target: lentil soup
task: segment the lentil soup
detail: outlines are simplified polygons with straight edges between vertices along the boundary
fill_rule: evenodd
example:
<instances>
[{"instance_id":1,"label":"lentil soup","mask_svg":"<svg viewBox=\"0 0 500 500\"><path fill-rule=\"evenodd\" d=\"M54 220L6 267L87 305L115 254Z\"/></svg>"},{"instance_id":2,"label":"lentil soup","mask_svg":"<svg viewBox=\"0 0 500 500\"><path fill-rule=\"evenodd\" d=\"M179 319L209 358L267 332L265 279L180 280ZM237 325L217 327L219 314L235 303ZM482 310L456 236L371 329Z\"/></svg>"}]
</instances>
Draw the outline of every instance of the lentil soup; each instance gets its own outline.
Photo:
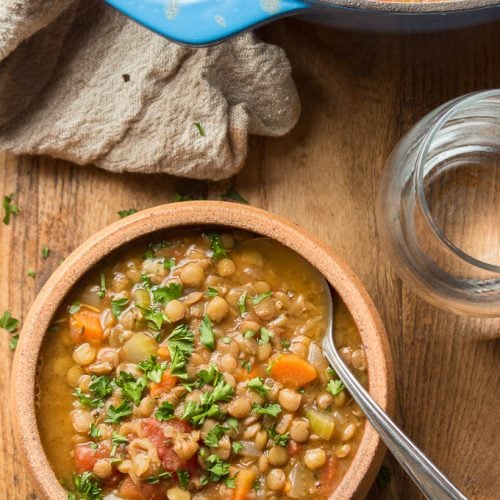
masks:
<instances>
[{"instance_id":1,"label":"lentil soup","mask_svg":"<svg viewBox=\"0 0 500 500\"><path fill-rule=\"evenodd\" d=\"M314 270L299 256L275 242L237 231L190 229L165 233L163 237L115 254L75 289L45 338L40 359L37 416L41 439L52 467L72 498L171 499L230 499L327 498L340 482L356 451L364 428L364 417L322 355L320 343L326 324L326 303L321 286L310 275ZM354 323L342 301L335 300L336 342L345 360L363 383L367 383L365 354Z\"/></svg>"}]
</instances>

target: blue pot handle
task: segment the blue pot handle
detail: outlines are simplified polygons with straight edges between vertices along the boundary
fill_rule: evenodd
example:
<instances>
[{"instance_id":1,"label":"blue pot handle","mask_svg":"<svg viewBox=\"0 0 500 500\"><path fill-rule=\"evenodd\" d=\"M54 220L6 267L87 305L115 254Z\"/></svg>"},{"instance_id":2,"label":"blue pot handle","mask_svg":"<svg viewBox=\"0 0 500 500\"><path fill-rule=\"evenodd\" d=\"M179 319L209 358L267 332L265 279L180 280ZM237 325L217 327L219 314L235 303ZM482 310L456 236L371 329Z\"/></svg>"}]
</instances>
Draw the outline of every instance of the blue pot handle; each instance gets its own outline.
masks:
<instances>
[{"instance_id":1,"label":"blue pot handle","mask_svg":"<svg viewBox=\"0 0 500 500\"><path fill-rule=\"evenodd\" d=\"M267 23L274 19L310 8L310 4L305 0L106 0L107 3L139 23L171 40L182 44L194 46L205 46L214 44L250 29Z\"/></svg>"}]
</instances>

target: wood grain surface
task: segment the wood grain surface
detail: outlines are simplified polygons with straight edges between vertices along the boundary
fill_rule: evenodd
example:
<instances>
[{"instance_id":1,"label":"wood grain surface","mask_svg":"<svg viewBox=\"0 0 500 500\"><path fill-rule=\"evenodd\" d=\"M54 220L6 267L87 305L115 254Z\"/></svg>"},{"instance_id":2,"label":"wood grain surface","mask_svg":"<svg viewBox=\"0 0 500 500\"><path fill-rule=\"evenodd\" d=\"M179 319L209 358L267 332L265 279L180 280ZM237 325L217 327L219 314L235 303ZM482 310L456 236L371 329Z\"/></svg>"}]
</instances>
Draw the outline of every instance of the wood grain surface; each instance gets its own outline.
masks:
<instances>
[{"instance_id":1,"label":"wood grain surface","mask_svg":"<svg viewBox=\"0 0 500 500\"><path fill-rule=\"evenodd\" d=\"M285 48L291 61L303 105L301 121L289 135L281 139L253 138L246 167L231 181L252 204L285 216L306 228L331 245L348 262L364 282L379 309L390 338L397 380L397 422L470 498L500 499L499 356L500 319L484 320L462 318L432 308L403 286L381 251L374 222L374 200L385 159L400 136L424 114L449 99L474 90L500 87L500 23L438 34L404 36L348 33L302 23L296 20L284 20L262 30L260 36ZM21 320L26 314L36 294L60 260L93 233L118 218L117 210L133 207L141 209L170 201L174 190L216 197L229 185L187 181L164 176L112 175L91 167L81 167L47 158L0 156L0 195L14 193L22 210L8 227L0 223L0 314L6 308ZM8 335L2 333L0 340L0 363L4 368L0 386L0 498L17 499L36 498L17 456L5 402L9 389L8 373L12 355L7 347ZM386 459L393 476L387 486L374 485L369 498L418 498L418 491L391 458ZM46 244L52 249L49 259L43 261L39 250ZM28 268L38 271L35 279L26 276Z\"/></svg>"}]
</instances>

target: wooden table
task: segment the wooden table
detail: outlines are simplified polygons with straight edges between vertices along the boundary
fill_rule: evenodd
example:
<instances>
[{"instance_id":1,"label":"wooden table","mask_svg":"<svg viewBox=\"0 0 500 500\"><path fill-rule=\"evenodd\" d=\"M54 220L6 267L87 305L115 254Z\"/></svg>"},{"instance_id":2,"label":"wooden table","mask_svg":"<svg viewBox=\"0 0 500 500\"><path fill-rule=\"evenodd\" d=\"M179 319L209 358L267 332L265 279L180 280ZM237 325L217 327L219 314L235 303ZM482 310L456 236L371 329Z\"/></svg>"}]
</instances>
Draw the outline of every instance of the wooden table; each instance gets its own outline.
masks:
<instances>
[{"instance_id":1,"label":"wooden table","mask_svg":"<svg viewBox=\"0 0 500 500\"><path fill-rule=\"evenodd\" d=\"M432 308L403 286L380 249L372 209L383 164L396 141L419 118L441 103L472 90L500 87L500 23L441 34L410 36L346 33L286 19L265 29L261 36L286 48L292 64L304 108L299 124L289 135L281 139L253 138L247 165L232 182L252 204L288 217L329 243L352 267L366 285L380 311L390 337L397 381L397 422L469 497L500 499L499 359L498 344L500 320L481 320L462 318ZM38 290L65 255L96 231L118 218L117 210L133 207L141 209L170 201L174 191L200 193L216 198L228 185L185 181L164 176L112 175L91 167L80 167L47 158L1 156L0 195L15 193L22 211L9 226L0 225L0 310L9 309L17 317L24 318ZM2 498L17 499L34 498L33 490L16 454L5 400L9 389L8 370L11 360L6 334L0 336L0 362L5 369L0 381L0 489ZM415 487L391 458L387 460L393 477L387 486L374 485L370 498L418 498ZM51 246L50 258L42 261L39 249L44 245ZM35 280L25 275L30 267L38 271Z\"/></svg>"}]
</instances>

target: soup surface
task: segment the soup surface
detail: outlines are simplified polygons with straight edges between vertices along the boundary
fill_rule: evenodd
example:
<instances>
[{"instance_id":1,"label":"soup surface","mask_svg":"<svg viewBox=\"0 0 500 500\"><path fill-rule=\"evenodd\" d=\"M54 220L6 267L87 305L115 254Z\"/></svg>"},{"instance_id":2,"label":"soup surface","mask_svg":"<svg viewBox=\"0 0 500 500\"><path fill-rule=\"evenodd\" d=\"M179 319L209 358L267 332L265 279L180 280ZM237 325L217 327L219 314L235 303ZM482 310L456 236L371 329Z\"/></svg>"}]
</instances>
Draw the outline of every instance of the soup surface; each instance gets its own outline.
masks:
<instances>
[{"instance_id":1,"label":"soup surface","mask_svg":"<svg viewBox=\"0 0 500 500\"><path fill-rule=\"evenodd\" d=\"M75 289L69 303L60 312L44 343L40 362L38 421L43 444L56 474L69 493L69 498L190 499L327 498L341 479L357 450L365 419L321 354L320 341L326 326L326 303L323 290L311 273L315 272L303 259L277 243L242 232L205 232L194 229L167 233L166 237L115 255ZM336 342L343 356L361 381L366 384L366 360L360 337L343 303L335 301Z\"/></svg>"}]
</instances>

